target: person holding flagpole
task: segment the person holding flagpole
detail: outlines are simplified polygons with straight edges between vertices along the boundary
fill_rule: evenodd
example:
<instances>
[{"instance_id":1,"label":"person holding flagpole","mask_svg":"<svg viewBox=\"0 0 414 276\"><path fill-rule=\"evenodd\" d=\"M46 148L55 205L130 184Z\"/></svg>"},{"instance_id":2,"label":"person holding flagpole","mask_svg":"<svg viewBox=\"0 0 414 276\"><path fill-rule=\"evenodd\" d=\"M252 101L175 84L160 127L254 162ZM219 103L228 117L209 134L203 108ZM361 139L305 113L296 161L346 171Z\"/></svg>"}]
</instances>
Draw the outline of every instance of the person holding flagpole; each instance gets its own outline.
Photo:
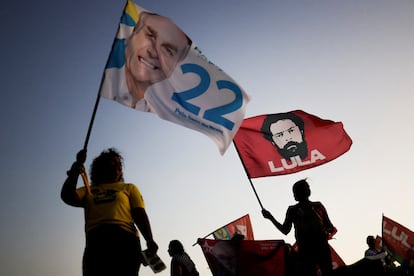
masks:
<instances>
[{"instance_id":1,"label":"person holding flagpole","mask_svg":"<svg viewBox=\"0 0 414 276\"><path fill-rule=\"evenodd\" d=\"M79 175L82 174L84 181L86 176L83 165L86 159L86 150L79 151L75 162L67 173L67 177L62 187L61 198L65 203L71 206L84 208L86 240L83 259L83 276L137 276L141 263L141 247L138 229L145 239L149 254L155 255L159 247L153 238L150 222L146 212L142 195L134 184L128 184L123 182L122 156L113 147L104 151L97 157L93 161L90 169L91 183L90 187L85 183L85 187L76 188Z\"/></svg>"},{"instance_id":2,"label":"person holding flagpole","mask_svg":"<svg viewBox=\"0 0 414 276\"><path fill-rule=\"evenodd\" d=\"M332 262L330 248L328 241L336 232L336 229L331 222L325 208L321 202L313 202L308 199L311 193L309 185L305 178L296 182L293 186L293 192L295 200L299 202L295 205L289 206L283 224L279 223L268 210L262 208L262 214L265 218L270 220L282 233L286 235L290 232L293 224L295 231L295 235L298 251L298 255L300 263L298 266L302 270L300 275L307 276L314 276L318 275L318 267L323 276L329 275L332 271Z\"/></svg>"},{"instance_id":3,"label":"person holding flagpole","mask_svg":"<svg viewBox=\"0 0 414 276\"><path fill-rule=\"evenodd\" d=\"M185 251L183 244L178 240L171 240L168 247L168 252L171 258L171 262L170 275L173 276L198 276L199 274L194 263L190 257Z\"/></svg>"}]
</instances>

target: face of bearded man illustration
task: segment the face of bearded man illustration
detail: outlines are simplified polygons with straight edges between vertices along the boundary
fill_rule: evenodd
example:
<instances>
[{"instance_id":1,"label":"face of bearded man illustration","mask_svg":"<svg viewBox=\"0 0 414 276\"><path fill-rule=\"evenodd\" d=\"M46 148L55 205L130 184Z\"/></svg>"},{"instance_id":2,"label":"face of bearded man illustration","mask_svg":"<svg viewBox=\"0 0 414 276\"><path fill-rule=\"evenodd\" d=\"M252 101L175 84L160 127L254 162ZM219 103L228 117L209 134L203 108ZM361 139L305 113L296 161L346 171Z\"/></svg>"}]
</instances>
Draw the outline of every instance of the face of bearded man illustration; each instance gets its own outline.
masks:
<instances>
[{"instance_id":1,"label":"face of bearded man illustration","mask_svg":"<svg viewBox=\"0 0 414 276\"><path fill-rule=\"evenodd\" d=\"M285 159L289 159L295 156L299 156L302 160L306 158L308 154L307 144L304 138L304 124L301 118L292 113L281 113L277 114L267 115L263 123L261 131L264 133L264 138L270 141L274 145L281 156Z\"/></svg>"}]
</instances>

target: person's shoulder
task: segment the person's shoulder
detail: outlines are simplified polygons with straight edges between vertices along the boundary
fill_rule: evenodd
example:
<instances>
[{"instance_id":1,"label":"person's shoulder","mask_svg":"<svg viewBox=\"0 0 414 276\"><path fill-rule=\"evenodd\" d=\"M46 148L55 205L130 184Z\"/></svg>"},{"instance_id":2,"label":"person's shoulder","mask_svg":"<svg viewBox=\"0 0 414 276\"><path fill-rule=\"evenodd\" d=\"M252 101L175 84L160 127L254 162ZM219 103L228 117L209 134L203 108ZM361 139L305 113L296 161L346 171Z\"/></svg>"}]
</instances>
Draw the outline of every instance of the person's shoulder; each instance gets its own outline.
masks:
<instances>
[{"instance_id":1,"label":"person's shoulder","mask_svg":"<svg viewBox=\"0 0 414 276\"><path fill-rule=\"evenodd\" d=\"M137 186L133 183L123 183L124 186L129 189L137 189Z\"/></svg>"},{"instance_id":2,"label":"person's shoulder","mask_svg":"<svg viewBox=\"0 0 414 276\"><path fill-rule=\"evenodd\" d=\"M133 183L124 183L124 184L126 188L125 188L126 190L135 192L140 194L141 193L137 185Z\"/></svg>"},{"instance_id":3,"label":"person's shoulder","mask_svg":"<svg viewBox=\"0 0 414 276\"><path fill-rule=\"evenodd\" d=\"M319 201L312 201L310 202L311 206L316 207L324 207L323 203Z\"/></svg>"}]
</instances>

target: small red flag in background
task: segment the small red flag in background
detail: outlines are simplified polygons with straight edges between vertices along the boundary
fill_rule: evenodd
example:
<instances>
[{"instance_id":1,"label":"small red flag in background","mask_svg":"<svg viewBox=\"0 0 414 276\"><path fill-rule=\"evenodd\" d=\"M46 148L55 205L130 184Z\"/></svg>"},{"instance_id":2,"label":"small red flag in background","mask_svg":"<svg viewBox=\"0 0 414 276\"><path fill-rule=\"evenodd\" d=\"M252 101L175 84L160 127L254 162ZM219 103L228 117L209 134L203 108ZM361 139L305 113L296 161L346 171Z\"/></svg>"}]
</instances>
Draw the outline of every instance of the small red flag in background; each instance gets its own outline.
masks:
<instances>
[{"instance_id":1,"label":"small red flag in background","mask_svg":"<svg viewBox=\"0 0 414 276\"><path fill-rule=\"evenodd\" d=\"M213 233L214 238L218 240L228 240L232 239L235 234L238 234L243 235L245 240L254 240L254 236L249 214L246 214L240 218L226 225L219 229L214 232Z\"/></svg>"},{"instance_id":2,"label":"small red flag in background","mask_svg":"<svg viewBox=\"0 0 414 276\"><path fill-rule=\"evenodd\" d=\"M334 250L332 246L330 246L331 256L332 261L332 265L333 269L340 267L347 265L345 263L335 250Z\"/></svg>"},{"instance_id":3,"label":"small red flag in background","mask_svg":"<svg viewBox=\"0 0 414 276\"><path fill-rule=\"evenodd\" d=\"M382 225L383 229L382 240L383 244L385 245L388 252L401 264L404 262L414 262L414 234L412 231L398 223L383 215L383 221Z\"/></svg>"},{"instance_id":4,"label":"small red flag in background","mask_svg":"<svg viewBox=\"0 0 414 276\"><path fill-rule=\"evenodd\" d=\"M290 174L324 164L335 159L349 150L352 144L352 140L345 131L341 122L335 122L330 120L326 120L300 110L290 111L292 112L263 115L244 119L239 129L234 138L234 142L241 159L250 178Z\"/></svg>"},{"instance_id":5,"label":"small red flag in background","mask_svg":"<svg viewBox=\"0 0 414 276\"><path fill-rule=\"evenodd\" d=\"M240 240L242 241L223 240L199 239L198 244L200 245L204 255L213 275L226 275L243 276L262 275L285 276L284 240Z\"/></svg>"}]
</instances>

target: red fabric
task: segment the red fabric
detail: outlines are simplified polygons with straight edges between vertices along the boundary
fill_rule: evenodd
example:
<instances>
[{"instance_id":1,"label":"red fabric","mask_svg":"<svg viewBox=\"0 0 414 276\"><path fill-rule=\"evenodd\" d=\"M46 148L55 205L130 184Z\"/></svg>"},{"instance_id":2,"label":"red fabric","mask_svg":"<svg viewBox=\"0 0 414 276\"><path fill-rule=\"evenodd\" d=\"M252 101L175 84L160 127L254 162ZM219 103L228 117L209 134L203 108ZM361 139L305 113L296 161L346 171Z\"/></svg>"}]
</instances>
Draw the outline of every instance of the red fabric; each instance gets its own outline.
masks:
<instances>
[{"instance_id":1,"label":"red fabric","mask_svg":"<svg viewBox=\"0 0 414 276\"><path fill-rule=\"evenodd\" d=\"M240 128L236 134L233 140L247 172L250 178L290 174L324 164L340 156L349 150L352 144L352 140L345 131L341 122L336 122L329 120L325 120L301 110L296 110L285 113L278 113L278 115L292 113L303 120L304 126L303 138L307 145L307 157L302 160L299 156L291 157L287 160L279 153L276 146L270 141L264 138L265 133L261 131L262 126L266 116L272 116L277 114L261 115L244 119Z\"/></svg>"},{"instance_id":2,"label":"red fabric","mask_svg":"<svg viewBox=\"0 0 414 276\"><path fill-rule=\"evenodd\" d=\"M198 244L200 245L211 271L214 276L219 275L232 275L243 276L262 275L285 276L285 271L284 263L285 259L285 243L281 240L244 240L240 241L224 240L199 239Z\"/></svg>"},{"instance_id":3,"label":"red fabric","mask_svg":"<svg viewBox=\"0 0 414 276\"><path fill-rule=\"evenodd\" d=\"M346 265L344 261L342 259L333 248L331 245L330 248L332 261L332 265L333 269L335 269L339 267L345 266Z\"/></svg>"},{"instance_id":4,"label":"red fabric","mask_svg":"<svg viewBox=\"0 0 414 276\"><path fill-rule=\"evenodd\" d=\"M347 265L345 263L335 250L333 248L331 245L329 245L331 254L332 266L333 269L340 267ZM298 248L296 242L293 246L293 250L297 253L298 252Z\"/></svg>"},{"instance_id":5,"label":"red fabric","mask_svg":"<svg viewBox=\"0 0 414 276\"><path fill-rule=\"evenodd\" d=\"M224 240L229 240L233 237L235 233L244 235L244 239L247 240L254 240L254 236L249 214L247 214L242 217L228 224L217 230L213 233L215 239Z\"/></svg>"},{"instance_id":6,"label":"red fabric","mask_svg":"<svg viewBox=\"0 0 414 276\"><path fill-rule=\"evenodd\" d=\"M414 260L414 234L412 231L387 217L383 216L383 232L382 241L386 247L387 250L401 263L408 260Z\"/></svg>"}]
</instances>

